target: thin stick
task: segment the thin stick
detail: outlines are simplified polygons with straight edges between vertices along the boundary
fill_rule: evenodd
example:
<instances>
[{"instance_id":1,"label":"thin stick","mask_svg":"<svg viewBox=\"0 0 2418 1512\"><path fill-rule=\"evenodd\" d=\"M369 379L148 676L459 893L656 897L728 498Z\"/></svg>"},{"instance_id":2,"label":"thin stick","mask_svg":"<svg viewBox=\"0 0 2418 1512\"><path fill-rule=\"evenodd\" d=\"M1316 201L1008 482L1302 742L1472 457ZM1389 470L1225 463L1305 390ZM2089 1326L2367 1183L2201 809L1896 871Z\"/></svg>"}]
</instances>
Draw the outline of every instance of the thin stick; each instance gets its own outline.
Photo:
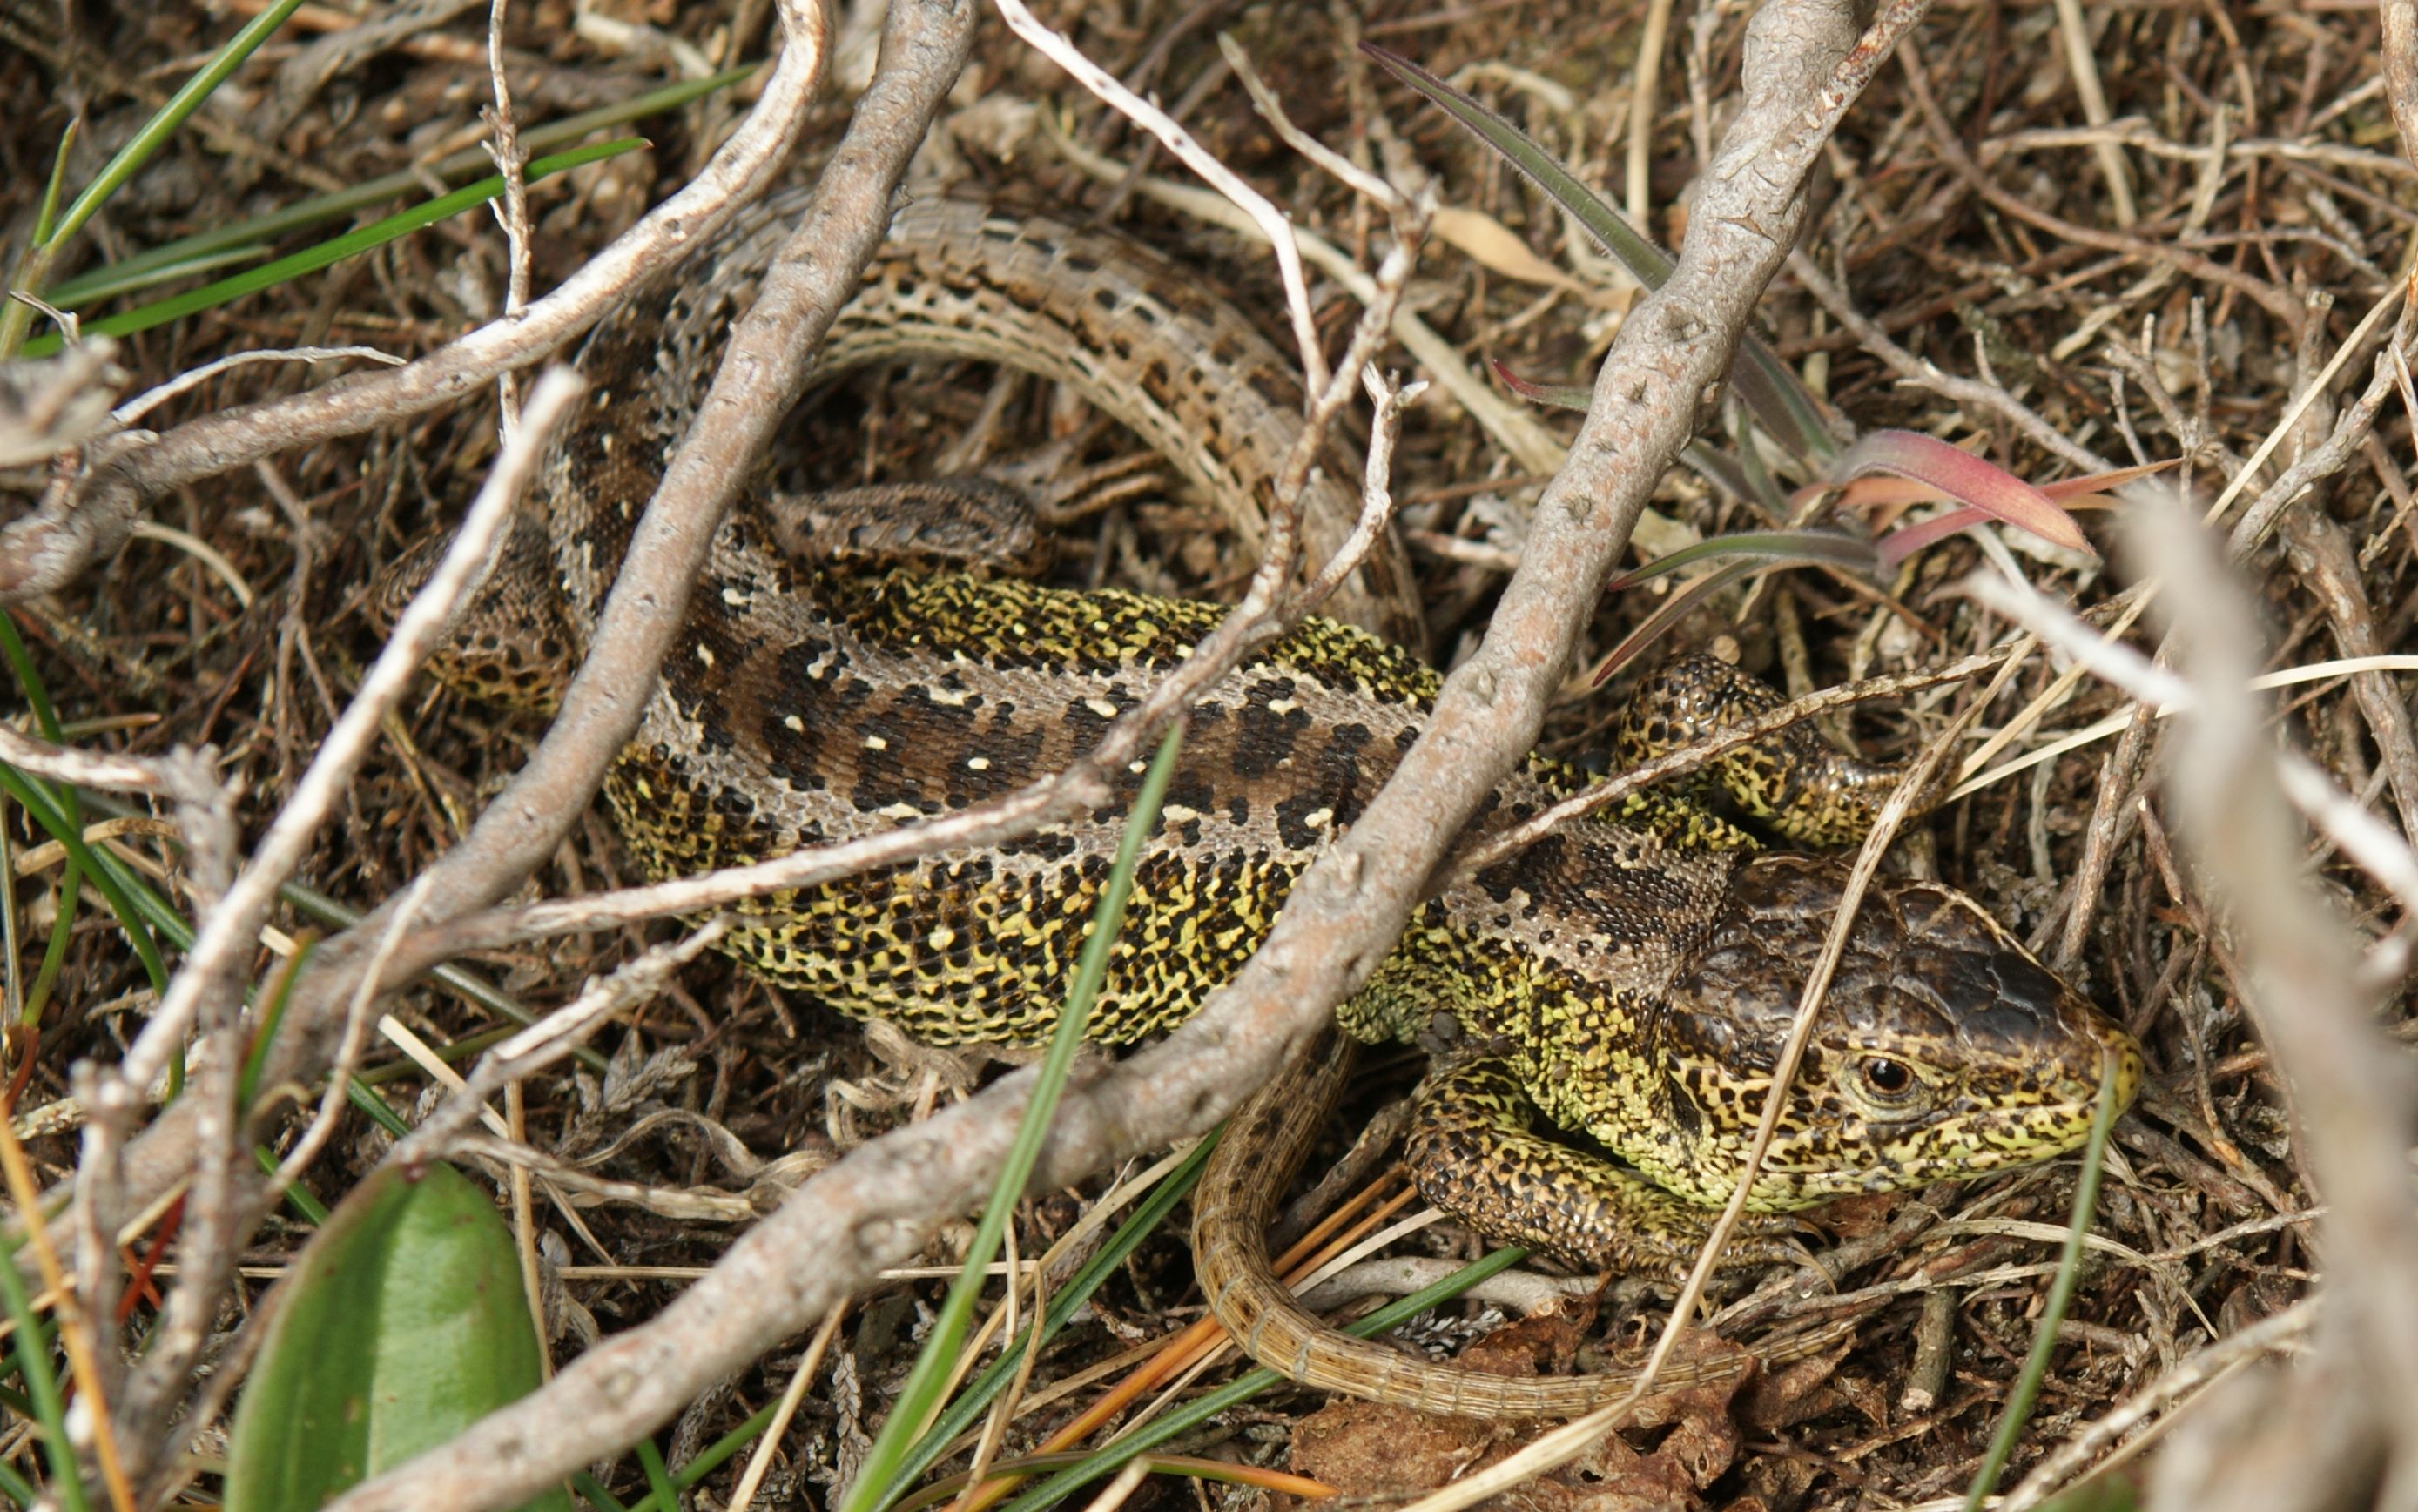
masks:
<instances>
[{"instance_id":1,"label":"thin stick","mask_svg":"<svg viewBox=\"0 0 2418 1512\"><path fill-rule=\"evenodd\" d=\"M1319 342L1298 250L1293 241L1290 221L1273 204L1204 148L1174 120L1084 55L1068 38L1039 23L1021 0L994 0L1002 16L1018 37L1069 73L1096 97L1159 141L1182 162L1250 217L1275 252L1307 387L1312 393L1326 389L1332 376Z\"/></svg>"}]
</instances>

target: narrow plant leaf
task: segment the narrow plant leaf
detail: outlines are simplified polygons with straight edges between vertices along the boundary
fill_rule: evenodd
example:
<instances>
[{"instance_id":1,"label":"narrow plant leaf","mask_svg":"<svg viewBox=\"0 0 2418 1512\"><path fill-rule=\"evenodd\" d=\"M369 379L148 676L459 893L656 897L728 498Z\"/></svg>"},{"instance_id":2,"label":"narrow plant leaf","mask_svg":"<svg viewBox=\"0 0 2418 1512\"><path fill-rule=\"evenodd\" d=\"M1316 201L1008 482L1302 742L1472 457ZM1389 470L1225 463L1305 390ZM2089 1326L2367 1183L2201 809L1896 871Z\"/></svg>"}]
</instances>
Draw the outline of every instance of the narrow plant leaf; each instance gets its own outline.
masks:
<instances>
[{"instance_id":1,"label":"narrow plant leaf","mask_svg":"<svg viewBox=\"0 0 2418 1512\"><path fill-rule=\"evenodd\" d=\"M263 266L167 298L84 324L84 333L117 335L146 329L238 298L366 251L460 213L497 196L503 190L500 176L493 176L347 234ZM646 145L642 139L625 138L534 160L526 167L525 179L533 182L577 166L626 153ZM58 348L60 338L54 333L26 343L23 351L29 356L43 356Z\"/></svg>"},{"instance_id":2,"label":"narrow plant leaf","mask_svg":"<svg viewBox=\"0 0 2418 1512\"><path fill-rule=\"evenodd\" d=\"M57 249L53 233L64 187L69 156L79 134L81 119L70 119L59 138L50 176L37 208L32 231L19 255L7 285L9 290L38 289L45 281ZM0 363L16 359L32 326L34 307L20 298L0 298Z\"/></svg>"},{"instance_id":3,"label":"narrow plant leaf","mask_svg":"<svg viewBox=\"0 0 2418 1512\"><path fill-rule=\"evenodd\" d=\"M88 1512L80 1466L67 1423L67 1403L52 1364L53 1335L26 1290L13 1245L0 1251L0 1309L13 1325L10 1340L20 1378L24 1384L25 1418L38 1426L52 1477L49 1488L65 1512ZM28 1508L38 1504L33 1497L20 1503ZM4 1110L13 1117L13 1107Z\"/></svg>"},{"instance_id":4,"label":"narrow plant leaf","mask_svg":"<svg viewBox=\"0 0 2418 1512\"><path fill-rule=\"evenodd\" d=\"M1989 512L1975 507L1964 506L1915 524L1891 530L1878 542L1876 549L1880 560L1890 572L1917 553L1940 541L1990 521L1993 517Z\"/></svg>"},{"instance_id":5,"label":"narrow plant leaf","mask_svg":"<svg viewBox=\"0 0 2418 1512\"><path fill-rule=\"evenodd\" d=\"M1746 462L1701 438L1691 440L1682 450L1681 460L1708 482L1769 516L1768 505L1759 496L1754 476Z\"/></svg>"},{"instance_id":6,"label":"narrow plant leaf","mask_svg":"<svg viewBox=\"0 0 2418 1512\"><path fill-rule=\"evenodd\" d=\"M1446 111L1552 196L1645 287L1657 290L1667 281L1674 264L1671 257L1522 130L1428 70L1375 44L1362 42L1361 52ZM1784 448L1812 466L1836 451L1818 407L1797 375L1751 331L1743 337L1731 378L1756 420Z\"/></svg>"},{"instance_id":7,"label":"narrow plant leaf","mask_svg":"<svg viewBox=\"0 0 2418 1512\"><path fill-rule=\"evenodd\" d=\"M1036 1321L1045 1346L1108 1279L1121 1272L1127 1258L1151 1235L1195 1184L1226 1129L1223 1124L1191 1150L1185 1161L1166 1176L1099 1249L1064 1287L1052 1292L1043 1317ZM967 1385L910 1450L893 1480L900 1489L921 1477L987 1409L1015 1375L1018 1365L1033 1346L1033 1322L1030 1324Z\"/></svg>"},{"instance_id":8,"label":"narrow plant leaf","mask_svg":"<svg viewBox=\"0 0 2418 1512\"><path fill-rule=\"evenodd\" d=\"M53 245L74 234L176 131L236 69L282 26L302 0L277 0L238 29L191 78L188 80L118 151L69 206L49 240Z\"/></svg>"},{"instance_id":9,"label":"narrow plant leaf","mask_svg":"<svg viewBox=\"0 0 2418 1512\"><path fill-rule=\"evenodd\" d=\"M1672 258L1517 127L1426 69L1376 44L1363 42L1362 53L1444 110L1535 182L1581 221L1587 231L1647 289L1659 289L1676 266Z\"/></svg>"},{"instance_id":10,"label":"narrow plant leaf","mask_svg":"<svg viewBox=\"0 0 2418 1512\"><path fill-rule=\"evenodd\" d=\"M1499 381L1517 397L1533 403L1583 412L1588 409L1593 390L1588 386L1551 384L1532 381L1519 376L1498 359L1489 359L1489 366Z\"/></svg>"},{"instance_id":11,"label":"narrow plant leaf","mask_svg":"<svg viewBox=\"0 0 2418 1512\"><path fill-rule=\"evenodd\" d=\"M431 176L443 181L492 164L483 147L469 147L424 166L372 178L344 190L311 197L269 213L167 242L43 289L45 300L64 309L78 309L108 297L261 254L277 237L366 209L400 196L421 194ZM587 134L666 112L747 77L755 68L741 66L524 130L520 137L526 150L539 155L562 147Z\"/></svg>"},{"instance_id":12,"label":"narrow plant leaf","mask_svg":"<svg viewBox=\"0 0 2418 1512\"><path fill-rule=\"evenodd\" d=\"M2121 1109L2116 1092L2119 1063L2112 1056L2104 1061L2093 1121L2082 1154L2066 1238L2045 1303L2036 1322L2031 1349L2003 1406L2001 1419L1964 1504L1964 1512L1980 1512L2010 1459L2017 1435L2028 1418L2058 1340L2059 1328L2077 1285L2087 1236L2094 1215L2108 1139L2115 1117Z\"/></svg>"},{"instance_id":13,"label":"narrow plant leaf","mask_svg":"<svg viewBox=\"0 0 2418 1512\"><path fill-rule=\"evenodd\" d=\"M1710 482L1745 502L1766 509L1746 468L1738 460L1698 438L1683 449L1682 460ZM1489 359L1489 366L1499 381L1517 397L1533 403L1584 412L1591 403L1592 389L1583 386L1537 383L1519 376L1498 359Z\"/></svg>"},{"instance_id":14,"label":"narrow plant leaf","mask_svg":"<svg viewBox=\"0 0 2418 1512\"><path fill-rule=\"evenodd\" d=\"M1608 590L1622 589L1700 563L1721 563L1715 570L1682 586L1597 664L1590 684L1599 687L1637 658L1677 621L1716 591L1751 575L1797 567L1820 567L1870 579L1877 574L1878 555L1871 542L1834 532L1801 530L1737 533L1712 538L1659 558L1613 580Z\"/></svg>"},{"instance_id":15,"label":"narrow plant leaf","mask_svg":"<svg viewBox=\"0 0 2418 1512\"><path fill-rule=\"evenodd\" d=\"M81 128L81 116L69 120L61 134L51 174L38 209L30 243L34 245L46 245L52 241L67 171L68 162Z\"/></svg>"},{"instance_id":16,"label":"narrow plant leaf","mask_svg":"<svg viewBox=\"0 0 2418 1512\"><path fill-rule=\"evenodd\" d=\"M1323 1500L1339 1494L1333 1488L1308 1477L1232 1461L1178 1456L1147 1456L1138 1459L1149 1474L1188 1477L1212 1482L1252 1487L1306 1500ZM1080 1466L1090 1456L1083 1452L1063 1451L998 1460L991 1467L993 1476L1023 1475ZM968 1474L961 1473L943 1478L898 1504L897 1512L923 1512L964 1492Z\"/></svg>"},{"instance_id":17,"label":"narrow plant leaf","mask_svg":"<svg viewBox=\"0 0 2418 1512\"><path fill-rule=\"evenodd\" d=\"M1828 485L1837 487L1872 473L1883 473L1924 484L1950 500L1982 512L1991 518L2024 528L2058 545L2085 552L2093 550L2072 516L2046 494L1989 461L1935 437L1905 430L1884 430L1864 436L1835 460L1827 473Z\"/></svg>"},{"instance_id":18,"label":"narrow plant leaf","mask_svg":"<svg viewBox=\"0 0 2418 1512\"><path fill-rule=\"evenodd\" d=\"M1875 509L1943 500L1947 496L1937 487L1907 478L1875 473L1853 480L1838 489L1842 508ZM2107 490L2176 466L2172 461L2079 476L2034 485L2045 496L2061 504L2107 496ZM1797 492L1798 500L1809 500L1832 485L1819 484Z\"/></svg>"},{"instance_id":19,"label":"narrow plant leaf","mask_svg":"<svg viewBox=\"0 0 2418 1512\"><path fill-rule=\"evenodd\" d=\"M183 260L154 263L128 270L123 263L95 272L76 281L77 299L63 300L45 296L45 300L62 309L74 310L110 298L135 293L178 280L259 261L274 250L266 242L241 242Z\"/></svg>"},{"instance_id":20,"label":"narrow plant leaf","mask_svg":"<svg viewBox=\"0 0 2418 1512\"><path fill-rule=\"evenodd\" d=\"M1129 1430L1085 1459L1015 1498L1001 1512L1038 1512L1065 1499L1087 1485L1113 1474L1128 1461L1167 1442L1185 1435L1262 1392L1285 1382L1285 1377L1262 1367ZM1443 1279L1343 1326L1342 1332L1359 1338L1374 1337L1528 1258L1525 1248L1508 1246L1492 1251Z\"/></svg>"},{"instance_id":21,"label":"narrow plant leaf","mask_svg":"<svg viewBox=\"0 0 2418 1512\"><path fill-rule=\"evenodd\" d=\"M2140 1495L2125 1467L2120 1465L2092 1474L2078 1484L2039 1504L2038 1512L2135 1512L2140 1504Z\"/></svg>"},{"instance_id":22,"label":"narrow plant leaf","mask_svg":"<svg viewBox=\"0 0 2418 1512\"><path fill-rule=\"evenodd\" d=\"M1589 684L1598 688L1635 660L1679 619L1713 593L1743 578L1771 569L1771 562L1752 559L1730 562L1682 586L1599 662Z\"/></svg>"},{"instance_id":23,"label":"narrow plant leaf","mask_svg":"<svg viewBox=\"0 0 2418 1512\"><path fill-rule=\"evenodd\" d=\"M224 1500L225 1512L314 1512L346 1489L451 1439L475 1419L530 1392L540 1383L542 1356L511 1235L484 1191L441 1162L416 1172L390 1164L374 1172L339 1206L280 1288L262 1350L237 1410L230 1438ZM559 1488L524 1504L534 1512L571 1512L570 1497Z\"/></svg>"},{"instance_id":24,"label":"narrow plant leaf","mask_svg":"<svg viewBox=\"0 0 2418 1512\"><path fill-rule=\"evenodd\" d=\"M1607 591L1615 591L1699 564L1711 561L1738 562L1761 567L1820 566L1873 576L1877 554L1870 542L1834 532L1803 530L1735 533L1714 537L1653 560L1611 581Z\"/></svg>"},{"instance_id":25,"label":"narrow plant leaf","mask_svg":"<svg viewBox=\"0 0 2418 1512\"><path fill-rule=\"evenodd\" d=\"M28 818L64 847L70 859L96 886L116 916L155 990L164 990L168 976L140 901L140 881L130 887L126 879L134 874L111 852L94 850L84 839L84 826L57 805L61 797L40 780L0 762L0 791L27 810ZM65 795L72 800L71 788Z\"/></svg>"}]
</instances>

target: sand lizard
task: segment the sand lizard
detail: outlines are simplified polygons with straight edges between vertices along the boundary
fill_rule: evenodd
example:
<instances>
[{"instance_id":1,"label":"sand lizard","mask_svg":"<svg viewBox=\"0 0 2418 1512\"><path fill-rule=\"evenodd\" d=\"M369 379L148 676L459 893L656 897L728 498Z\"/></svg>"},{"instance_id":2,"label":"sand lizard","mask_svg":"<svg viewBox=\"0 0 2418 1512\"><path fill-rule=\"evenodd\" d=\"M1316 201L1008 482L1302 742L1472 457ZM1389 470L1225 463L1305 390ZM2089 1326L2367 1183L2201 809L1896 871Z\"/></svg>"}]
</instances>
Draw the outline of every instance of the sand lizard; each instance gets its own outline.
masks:
<instances>
[{"instance_id":1,"label":"sand lizard","mask_svg":"<svg viewBox=\"0 0 2418 1512\"><path fill-rule=\"evenodd\" d=\"M1413 1138L1430 1195L1482 1229L1592 1263L1665 1264L1693 1243L1762 1097L1769 1041L1840 886L1834 862L1758 852L1745 833L1686 798L1642 796L1611 818L1569 828L1431 901L1339 1023L1359 1039L1446 1035L1461 1045ZM927 506L920 522L851 526L825 503L759 493L724 529L640 729L605 782L618 826L645 869L667 876L744 862L963 807L1056 770L1190 649L1218 607L1114 591L1073 592L965 570L1035 555L1012 530L967 524L950 493L895 495ZM1935 884L1886 883L1875 892L1754 1196L1771 1211L2044 1159L2079 1140L2106 1056L2128 1096L2141 1068L2133 1042L2035 963L1973 902ZM1058 379L1140 435L1248 535L1298 426L1297 388L1266 341L1187 279L1114 238L942 201L909 206L832 334L821 371L908 358L980 358ZM1249 955L1302 868L1354 817L1418 731L1438 680L1418 658L1350 623L1311 619L1202 698L1092 1027L1103 1042L1128 1042L1171 1026ZM938 1042L1030 1041L1048 1033L1113 844L1122 804L981 855L954 854L742 906L727 948L770 980ZM799 197L788 194L748 212L661 296L635 302L589 339L580 361L594 389L440 671L468 691L546 709L576 658L635 519L696 405L721 330L746 301ZM1727 786L1785 836L1846 833L1893 779L1796 734L1728 763ZM1625 727L1632 751L1679 741L1774 696L1716 662L1681 661ZM1466 838L1477 840L1586 782L1579 771L1537 757L1506 778ZM1388 588L1408 568L1389 544L1346 589L1339 610L1399 637L1416 635ZM1312 552L1348 529L1354 501L1324 482L1305 513ZM1530 1133L1535 1113L1608 1146L1625 1168ZM395 604L434 551L417 551L390 572L377 601ZM1297 1367L1301 1338L1256 1341Z\"/></svg>"}]
</instances>

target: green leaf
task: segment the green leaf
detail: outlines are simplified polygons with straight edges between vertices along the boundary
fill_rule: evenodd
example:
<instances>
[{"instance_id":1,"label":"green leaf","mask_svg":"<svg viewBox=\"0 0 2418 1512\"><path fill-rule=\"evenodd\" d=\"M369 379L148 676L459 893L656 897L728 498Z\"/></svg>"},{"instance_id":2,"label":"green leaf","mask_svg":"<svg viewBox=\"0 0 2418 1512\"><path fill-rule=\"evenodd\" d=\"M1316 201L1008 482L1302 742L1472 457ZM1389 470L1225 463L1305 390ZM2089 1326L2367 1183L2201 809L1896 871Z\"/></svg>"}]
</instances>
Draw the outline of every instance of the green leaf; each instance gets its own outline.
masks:
<instances>
[{"instance_id":1,"label":"green leaf","mask_svg":"<svg viewBox=\"0 0 2418 1512\"><path fill-rule=\"evenodd\" d=\"M1006 1504L999 1512L1038 1512L1064 1500L1086 1485L1114 1474L1125 1463L1163 1443L1186 1434L1265 1390L1285 1383L1284 1376L1262 1367L1166 1413L1155 1420L1129 1430L1074 1467L1062 1472ZM1495 1250L1424 1289L1401 1298L1343 1327L1342 1332L1359 1338L1373 1337L1449 1299L1527 1258L1526 1248L1508 1246Z\"/></svg>"},{"instance_id":2,"label":"green leaf","mask_svg":"<svg viewBox=\"0 0 2418 1512\"><path fill-rule=\"evenodd\" d=\"M1751 574L1799 567L1822 567L1867 577L1875 575L1877 553L1870 542L1832 532L1807 530L1776 530L1713 537L1659 558L1615 579L1606 591L1615 591L1702 563L1721 564L1677 589L1598 664L1592 681L1600 686L1711 594Z\"/></svg>"},{"instance_id":3,"label":"green leaf","mask_svg":"<svg viewBox=\"0 0 2418 1512\"><path fill-rule=\"evenodd\" d=\"M53 1336L26 1290L13 1245L0 1246L0 1305L14 1326L10 1339L33 1419L38 1425L45 1454L52 1472L51 1489L66 1512L86 1512L88 1505L77 1459L66 1421L66 1401L52 1364ZM23 1504L34 1505L34 1498L25 1498Z\"/></svg>"},{"instance_id":4,"label":"green leaf","mask_svg":"<svg viewBox=\"0 0 2418 1512\"><path fill-rule=\"evenodd\" d=\"M2040 1504L2039 1512L2135 1512L2139 1505L2138 1490L2123 1468L2094 1474L2072 1488Z\"/></svg>"},{"instance_id":5,"label":"green leaf","mask_svg":"<svg viewBox=\"0 0 2418 1512\"><path fill-rule=\"evenodd\" d=\"M1685 615L1716 592L1743 578L1768 569L1772 564L1763 560L1752 559L1729 562L1683 585L1598 663L1590 684L1599 688L1664 634Z\"/></svg>"},{"instance_id":6,"label":"green leaf","mask_svg":"<svg viewBox=\"0 0 2418 1512\"><path fill-rule=\"evenodd\" d=\"M1170 1173L1064 1286L1051 1294L1044 1317L1030 1324L967 1385L909 1451L892 1480L900 1489L921 1477L1008 1385L1019 1363L1033 1346L1033 1329L1038 1326L1044 1344L1053 1338L1101 1285L1122 1271L1127 1259L1191 1189L1226 1130L1223 1124L1193 1148L1184 1163Z\"/></svg>"},{"instance_id":7,"label":"green leaf","mask_svg":"<svg viewBox=\"0 0 2418 1512\"><path fill-rule=\"evenodd\" d=\"M1682 451L1682 459L1708 481L1760 508L1766 506L1744 464L1700 439L1691 440ZM1498 380L1516 396L1534 403L1584 412L1589 407L1593 389L1583 386L1548 384L1522 378L1498 359L1489 359L1489 366Z\"/></svg>"},{"instance_id":8,"label":"green leaf","mask_svg":"<svg viewBox=\"0 0 2418 1512\"><path fill-rule=\"evenodd\" d=\"M2112 1054L2103 1062L2101 1085L2092 1124L2085 1145L2066 1237L2047 1298L2037 1321L2031 1349L2003 1405L1999 1423L1964 1504L1964 1512L1980 1512L2010 1459L2016 1439L2029 1416L2057 1345L2059 1328L2077 1284L2086 1240L2095 1212L2106 1146L2114 1120L2125 1102L2118 1095L2119 1061Z\"/></svg>"},{"instance_id":9,"label":"green leaf","mask_svg":"<svg viewBox=\"0 0 2418 1512\"><path fill-rule=\"evenodd\" d=\"M1743 562L1771 567L1825 566L1873 576L1877 555L1872 543L1835 532L1813 530L1777 530L1731 534L1710 538L1658 558L1611 581L1606 591L1615 591L1704 562Z\"/></svg>"},{"instance_id":10,"label":"green leaf","mask_svg":"<svg viewBox=\"0 0 2418 1512\"><path fill-rule=\"evenodd\" d=\"M512 1237L484 1191L441 1162L416 1172L392 1164L376 1170L344 1200L274 1296L275 1314L234 1419L224 1494L225 1512L313 1512L348 1488L453 1438L472 1421L534 1389L541 1381L542 1356ZM568 1494L559 1488L525 1504L537 1512L572 1512Z\"/></svg>"},{"instance_id":11,"label":"green leaf","mask_svg":"<svg viewBox=\"0 0 2418 1512\"><path fill-rule=\"evenodd\" d=\"M280 0L247 22L112 158L94 180L74 200L47 241L54 245L72 235L174 134L187 117L298 8L301 0Z\"/></svg>"}]
</instances>

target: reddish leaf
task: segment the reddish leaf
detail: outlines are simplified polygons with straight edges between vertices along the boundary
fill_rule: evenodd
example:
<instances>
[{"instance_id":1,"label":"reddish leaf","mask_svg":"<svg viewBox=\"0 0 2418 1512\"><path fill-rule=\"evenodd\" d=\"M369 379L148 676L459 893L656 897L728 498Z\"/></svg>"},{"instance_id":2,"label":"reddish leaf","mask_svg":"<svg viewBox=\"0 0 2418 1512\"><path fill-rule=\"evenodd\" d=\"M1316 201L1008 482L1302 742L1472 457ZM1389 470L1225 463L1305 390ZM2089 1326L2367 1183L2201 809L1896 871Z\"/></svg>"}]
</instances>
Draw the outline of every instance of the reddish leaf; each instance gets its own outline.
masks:
<instances>
[{"instance_id":1,"label":"reddish leaf","mask_svg":"<svg viewBox=\"0 0 2418 1512\"><path fill-rule=\"evenodd\" d=\"M1519 377L1498 359L1489 359L1490 367L1498 380L1516 396L1530 402L1582 411L1587 410L1592 395L1591 389L1583 386L1537 383Z\"/></svg>"},{"instance_id":2,"label":"reddish leaf","mask_svg":"<svg viewBox=\"0 0 2418 1512\"><path fill-rule=\"evenodd\" d=\"M1927 542L1991 517L2016 526L2061 546L2087 552L2093 550L2072 517L2045 493L1990 462L1934 437L1902 430L1886 430L1866 435L1840 456L1828 474L1829 486L1842 487L1874 473L1886 474L1923 485L1978 513L1951 527L1925 536ZM1902 557L1908 549L1892 538L1885 551L1891 559ZM1931 530L1938 522L1916 529Z\"/></svg>"}]
</instances>

